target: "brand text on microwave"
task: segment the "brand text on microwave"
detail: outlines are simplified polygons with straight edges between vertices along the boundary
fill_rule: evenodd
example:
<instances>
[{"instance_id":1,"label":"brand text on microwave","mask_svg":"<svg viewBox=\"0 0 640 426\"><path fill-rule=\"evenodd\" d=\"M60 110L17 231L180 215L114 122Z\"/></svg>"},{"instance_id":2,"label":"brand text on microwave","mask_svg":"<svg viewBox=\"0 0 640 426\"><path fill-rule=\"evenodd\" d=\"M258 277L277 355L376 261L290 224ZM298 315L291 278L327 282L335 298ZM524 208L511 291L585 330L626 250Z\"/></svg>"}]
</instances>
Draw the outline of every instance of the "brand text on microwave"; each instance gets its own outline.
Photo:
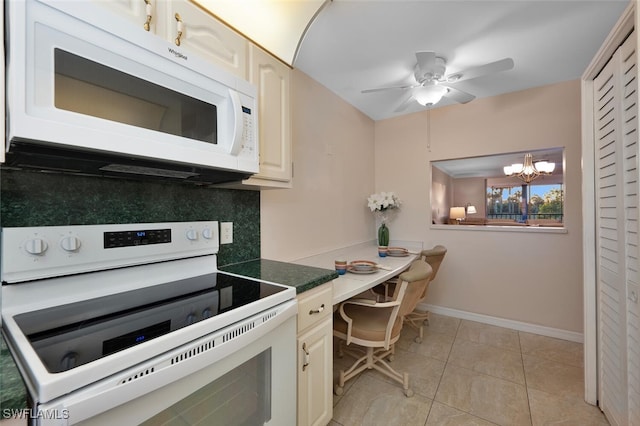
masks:
<instances>
[{"instance_id":1,"label":"brand text on microwave","mask_svg":"<svg viewBox=\"0 0 640 426\"><path fill-rule=\"evenodd\" d=\"M188 60L188 57L180 52L177 51L172 48L168 48L168 51L172 54L177 58L181 58L185 60Z\"/></svg>"}]
</instances>

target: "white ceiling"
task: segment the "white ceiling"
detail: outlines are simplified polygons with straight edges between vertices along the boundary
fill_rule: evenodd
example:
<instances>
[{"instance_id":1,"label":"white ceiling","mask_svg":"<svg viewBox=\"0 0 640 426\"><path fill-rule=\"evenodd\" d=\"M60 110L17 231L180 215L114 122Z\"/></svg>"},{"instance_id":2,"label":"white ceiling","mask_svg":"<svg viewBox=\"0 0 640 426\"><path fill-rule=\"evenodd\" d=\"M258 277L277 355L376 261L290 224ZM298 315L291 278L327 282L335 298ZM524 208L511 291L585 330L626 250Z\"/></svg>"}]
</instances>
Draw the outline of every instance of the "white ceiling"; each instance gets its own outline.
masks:
<instances>
[{"instance_id":1,"label":"white ceiling","mask_svg":"<svg viewBox=\"0 0 640 426\"><path fill-rule=\"evenodd\" d=\"M301 43L293 66L304 72L373 119L378 120L425 109L416 102L400 114L393 111L410 95L410 91L399 90L362 94L361 90L392 85L414 84L413 70L416 62L415 51L434 51L447 61L447 74L509 57L516 63L512 70L457 83L454 87L481 98L579 78L628 4L627 0L499 0L495 1L473 0L332 0L322 9ZM449 100L443 99L436 107L454 104Z\"/></svg>"}]
</instances>

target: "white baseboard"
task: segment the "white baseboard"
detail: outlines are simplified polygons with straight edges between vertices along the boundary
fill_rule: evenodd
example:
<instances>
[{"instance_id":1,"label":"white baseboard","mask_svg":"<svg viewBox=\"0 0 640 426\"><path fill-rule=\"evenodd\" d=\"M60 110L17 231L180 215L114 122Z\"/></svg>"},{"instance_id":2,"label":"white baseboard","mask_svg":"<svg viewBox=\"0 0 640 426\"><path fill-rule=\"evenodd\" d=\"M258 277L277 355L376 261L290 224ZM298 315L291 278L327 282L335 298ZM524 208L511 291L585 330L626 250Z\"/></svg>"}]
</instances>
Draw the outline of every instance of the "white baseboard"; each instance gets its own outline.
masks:
<instances>
[{"instance_id":1,"label":"white baseboard","mask_svg":"<svg viewBox=\"0 0 640 426\"><path fill-rule=\"evenodd\" d=\"M419 304L418 309L423 310L427 310L433 313L493 325L511 329L565 340L580 343L584 343L584 338L583 334L566 330L553 328L524 322L506 319L454 309L450 308L427 304Z\"/></svg>"}]
</instances>

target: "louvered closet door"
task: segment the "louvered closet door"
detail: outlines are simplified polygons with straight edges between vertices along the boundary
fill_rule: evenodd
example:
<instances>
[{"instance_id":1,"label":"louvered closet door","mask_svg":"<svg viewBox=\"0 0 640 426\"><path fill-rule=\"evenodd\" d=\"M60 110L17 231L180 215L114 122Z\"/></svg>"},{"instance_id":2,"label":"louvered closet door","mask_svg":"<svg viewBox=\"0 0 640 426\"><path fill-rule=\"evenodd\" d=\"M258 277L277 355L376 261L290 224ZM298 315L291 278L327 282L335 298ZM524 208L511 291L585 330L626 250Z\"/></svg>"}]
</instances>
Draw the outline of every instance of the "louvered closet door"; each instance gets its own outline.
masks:
<instances>
[{"instance_id":1,"label":"louvered closet door","mask_svg":"<svg viewBox=\"0 0 640 426\"><path fill-rule=\"evenodd\" d=\"M638 207L637 83L635 36L630 36L595 80L596 158L597 246L598 302L598 379L599 405L613 425L640 424L638 420L638 308L627 297L627 286L638 285Z\"/></svg>"},{"instance_id":2,"label":"louvered closet door","mask_svg":"<svg viewBox=\"0 0 640 426\"><path fill-rule=\"evenodd\" d=\"M640 426L640 312L638 300L639 271L638 250L640 241L639 236L639 206L640 178L638 166L639 149L638 138L638 79L636 37L632 34L620 49L622 69L622 98L623 112L622 135L624 196L625 244L625 253L626 261L625 266L627 329L627 361L628 425Z\"/></svg>"}]
</instances>

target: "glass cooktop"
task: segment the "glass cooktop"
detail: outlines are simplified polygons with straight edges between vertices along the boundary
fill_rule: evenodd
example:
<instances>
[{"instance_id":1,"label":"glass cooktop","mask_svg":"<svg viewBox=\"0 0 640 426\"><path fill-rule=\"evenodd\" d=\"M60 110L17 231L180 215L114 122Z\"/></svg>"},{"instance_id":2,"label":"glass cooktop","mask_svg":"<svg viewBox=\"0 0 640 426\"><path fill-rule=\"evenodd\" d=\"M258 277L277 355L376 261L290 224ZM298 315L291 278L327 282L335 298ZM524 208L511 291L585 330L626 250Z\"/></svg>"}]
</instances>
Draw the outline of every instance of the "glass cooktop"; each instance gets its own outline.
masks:
<instances>
[{"instance_id":1,"label":"glass cooktop","mask_svg":"<svg viewBox=\"0 0 640 426\"><path fill-rule=\"evenodd\" d=\"M286 287L234 276L218 272L103 297L16 315L14 319L50 373L55 373L68 370L130 347L144 343L163 335L199 322L204 321L286 290Z\"/></svg>"}]
</instances>

